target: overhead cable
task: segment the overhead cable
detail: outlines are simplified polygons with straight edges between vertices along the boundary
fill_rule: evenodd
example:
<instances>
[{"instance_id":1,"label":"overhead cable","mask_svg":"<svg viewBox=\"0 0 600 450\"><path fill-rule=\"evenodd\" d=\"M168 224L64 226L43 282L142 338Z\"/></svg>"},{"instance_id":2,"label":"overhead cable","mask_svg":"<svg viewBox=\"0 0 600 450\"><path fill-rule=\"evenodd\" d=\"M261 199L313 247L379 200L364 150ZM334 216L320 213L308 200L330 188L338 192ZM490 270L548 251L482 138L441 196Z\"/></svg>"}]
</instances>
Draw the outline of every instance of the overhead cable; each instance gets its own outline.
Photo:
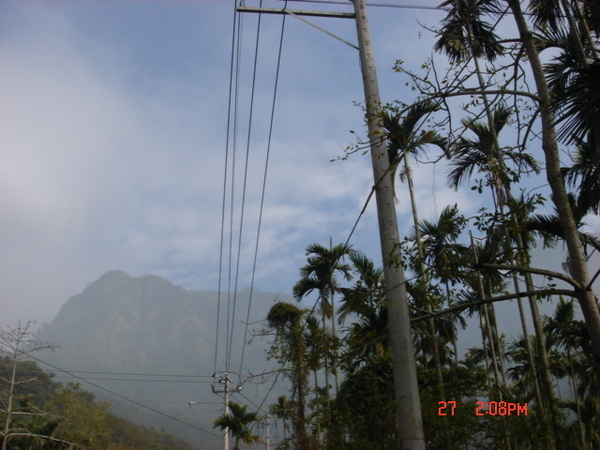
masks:
<instances>
[{"instance_id":1,"label":"overhead cable","mask_svg":"<svg viewBox=\"0 0 600 450\"><path fill-rule=\"evenodd\" d=\"M258 251L260 240L265 199L267 179L272 139L274 124L275 111L279 82L285 26L287 16L283 15L279 43L279 44L272 101L266 153L263 175L257 232L252 271L248 304L245 324L245 328L242 351L240 361L240 366L239 373L242 373L242 368L244 360L248 331L254 286L258 255ZM285 4L287 7L287 0Z\"/></svg>"}]
</instances>

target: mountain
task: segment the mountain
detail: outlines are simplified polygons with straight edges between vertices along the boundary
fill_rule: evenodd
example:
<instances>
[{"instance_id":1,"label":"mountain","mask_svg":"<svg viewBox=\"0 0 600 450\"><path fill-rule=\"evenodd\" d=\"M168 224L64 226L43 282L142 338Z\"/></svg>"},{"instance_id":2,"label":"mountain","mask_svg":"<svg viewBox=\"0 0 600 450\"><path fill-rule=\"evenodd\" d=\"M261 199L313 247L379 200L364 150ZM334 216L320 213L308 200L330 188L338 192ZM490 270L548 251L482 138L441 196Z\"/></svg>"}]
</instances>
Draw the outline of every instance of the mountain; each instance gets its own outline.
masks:
<instances>
[{"instance_id":1,"label":"mountain","mask_svg":"<svg viewBox=\"0 0 600 450\"><path fill-rule=\"evenodd\" d=\"M77 381L86 389L112 404L112 411L135 422L164 429L185 439L199 448L222 448L218 430L211 429L214 419L222 413L223 398L212 393L211 385L214 381L217 304L219 296L216 292L186 290L160 277L152 275L133 277L121 271L109 271L65 303L54 320L38 332L37 339L58 344L59 350L35 355L56 374L56 381ZM245 289L230 296L230 312L237 304L233 328L230 377L234 385L243 384L243 392L232 395L232 400L249 404L249 409L255 410L269 392L270 384L262 377L246 378L249 373L258 374L275 368L275 363L267 361L265 352L268 342L259 338L244 347L245 324L248 301L252 296L249 323L258 322L265 318L275 299L281 300L281 296L256 290ZM225 327L228 295L222 294L221 327ZM219 349L216 371L224 371L225 351ZM224 347L226 333L223 328L219 332L220 348ZM271 392L270 400L283 392ZM245 362L241 367L242 348Z\"/></svg>"}]
</instances>

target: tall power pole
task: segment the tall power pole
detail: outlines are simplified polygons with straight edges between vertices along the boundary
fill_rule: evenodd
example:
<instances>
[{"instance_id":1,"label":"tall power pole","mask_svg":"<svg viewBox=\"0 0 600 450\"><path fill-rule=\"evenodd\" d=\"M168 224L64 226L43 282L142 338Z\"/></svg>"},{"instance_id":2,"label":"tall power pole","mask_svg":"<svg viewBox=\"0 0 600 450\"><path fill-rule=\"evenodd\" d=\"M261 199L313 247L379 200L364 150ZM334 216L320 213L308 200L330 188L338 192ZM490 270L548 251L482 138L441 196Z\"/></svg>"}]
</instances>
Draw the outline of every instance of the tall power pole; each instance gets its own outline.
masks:
<instances>
[{"instance_id":1,"label":"tall power pole","mask_svg":"<svg viewBox=\"0 0 600 450\"><path fill-rule=\"evenodd\" d=\"M421 450L425 448L420 402L405 280L401 259L400 244L394 194L385 138L385 132L380 113L381 104L365 1L361 0L351 0L354 5L354 17L357 29L361 68L364 88L375 188L386 295L389 303L388 315L396 400L397 408L396 412L399 436L398 448L402 450ZM353 18L349 13L338 13L279 9L251 8L240 5L237 11L276 14L288 14L295 17L299 16Z\"/></svg>"},{"instance_id":2,"label":"tall power pole","mask_svg":"<svg viewBox=\"0 0 600 450\"><path fill-rule=\"evenodd\" d=\"M410 320L404 273L401 261L400 244L392 177L390 170L382 117L380 113L381 103L365 0L354 0L355 18L358 37L361 67L365 97L368 128L371 150L380 238L386 296L388 300L388 315L397 411L397 421L399 428L399 448L403 450L412 450L425 449L425 445Z\"/></svg>"}]
</instances>

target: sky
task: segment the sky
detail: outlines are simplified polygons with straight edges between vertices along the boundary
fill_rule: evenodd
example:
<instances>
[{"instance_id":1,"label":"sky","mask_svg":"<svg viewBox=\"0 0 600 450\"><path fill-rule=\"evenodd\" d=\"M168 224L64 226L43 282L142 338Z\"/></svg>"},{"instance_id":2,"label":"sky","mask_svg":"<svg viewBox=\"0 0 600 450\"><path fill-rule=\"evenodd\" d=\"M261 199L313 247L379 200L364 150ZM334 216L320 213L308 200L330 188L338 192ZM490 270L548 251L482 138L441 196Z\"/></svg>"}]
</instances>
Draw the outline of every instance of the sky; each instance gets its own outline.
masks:
<instances>
[{"instance_id":1,"label":"sky","mask_svg":"<svg viewBox=\"0 0 600 450\"><path fill-rule=\"evenodd\" d=\"M13 325L20 321L51 322L67 299L111 269L120 269L134 276L157 274L184 288L206 290L255 288L290 295L310 243L346 242L373 184L370 157L357 154L343 161L346 147L366 139L362 108L363 92L357 50L291 16L286 18L272 134L269 127L282 22L282 15L263 15L258 43L258 14L239 14L241 29L237 104L235 126L228 108L234 11L234 0L81 0L29 1L0 0L0 287L0 323ZM437 0L420 0L418 8L392 8L411 4L397 0L380 1L368 8L382 101L412 101L415 95L392 68L398 58L415 71L430 55L435 36L426 29L437 26L445 13L423 8L437 6ZM483 199L467 189L452 191L446 185L444 167L417 164L413 168L420 219L433 219L446 205L457 203L465 216L475 215ZM360 220L350 242L376 261L380 260L375 209L372 201ZM310 18L312 22L351 43L357 43L354 21L345 19ZM396 182L401 237L409 234L411 218L406 187ZM289 2L291 8L352 11L344 4ZM219 272L224 185L226 205L223 271ZM257 232L267 149L269 153L262 218L257 246ZM265 7L282 7L284 1L263 1ZM598 218L590 218L591 231L600 230ZM252 74L256 47L256 75ZM242 198L245 202L241 234ZM257 6L259 2L246 1L246 6Z\"/></svg>"},{"instance_id":2,"label":"sky","mask_svg":"<svg viewBox=\"0 0 600 450\"><path fill-rule=\"evenodd\" d=\"M227 133L232 32L234 1L219 0L20 1L2 0L0 4L0 203L2 324L33 320L39 324L51 321L64 301L109 270L120 269L134 276L154 273L188 289L217 290L226 148L235 148L234 202L234 250L238 239L244 160L248 148L249 158L238 288L250 286L282 16L262 17L250 140L247 136L253 61L257 34L257 14L243 14L237 130L235 136ZM368 157L357 156L345 161L332 161L344 155L344 149L365 136L361 106L363 96L357 50L290 16L286 20L254 285L261 290L290 293L310 243L345 242L369 192L373 180ZM431 47L431 37L423 34L416 20L433 25L443 16L437 11L373 7L369 11L383 98L387 102L406 95L392 67L397 58L418 65ZM379 255L374 208L369 208L353 236L353 244L375 258ZM433 187L430 179L417 185L425 209L440 209L457 194L446 189L442 173ZM352 20L316 18L311 21L355 44L356 28ZM340 5L294 3L293 8L351 10ZM408 202L399 201L399 214L408 213ZM281 7L282 1L271 1L264 6ZM430 195L435 192L437 203L434 208ZM424 1L420 4L434 6L436 1Z\"/></svg>"}]
</instances>

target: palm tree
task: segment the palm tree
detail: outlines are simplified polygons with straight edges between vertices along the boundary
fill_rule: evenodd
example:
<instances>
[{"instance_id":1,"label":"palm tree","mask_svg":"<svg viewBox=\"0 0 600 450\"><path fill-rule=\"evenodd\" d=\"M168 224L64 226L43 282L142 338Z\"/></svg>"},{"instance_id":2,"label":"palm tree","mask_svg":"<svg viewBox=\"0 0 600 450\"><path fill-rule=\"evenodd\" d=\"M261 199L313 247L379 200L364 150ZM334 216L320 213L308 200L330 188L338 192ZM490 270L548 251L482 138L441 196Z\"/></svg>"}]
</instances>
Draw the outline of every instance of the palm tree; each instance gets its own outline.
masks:
<instances>
[{"instance_id":1,"label":"palm tree","mask_svg":"<svg viewBox=\"0 0 600 450\"><path fill-rule=\"evenodd\" d=\"M283 424L283 447L280 447L285 449L289 448L287 433L289 429L289 425L287 421L291 418L293 409L293 405L290 401L285 395L278 396L277 403L275 403L270 405L270 410L277 418L282 420Z\"/></svg>"},{"instance_id":2,"label":"palm tree","mask_svg":"<svg viewBox=\"0 0 600 450\"><path fill-rule=\"evenodd\" d=\"M544 247L554 248L559 239L564 241L565 237L559 216L555 208L554 214L535 214L528 218L524 223L524 231L537 233L543 240ZM584 218L588 208L573 194L569 193L568 197L572 208L578 230L585 225ZM590 233L579 231L579 236L582 247L586 256L589 254L590 248L596 251L600 251L600 239ZM572 272L567 263L567 272Z\"/></svg>"},{"instance_id":3,"label":"palm tree","mask_svg":"<svg viewBox=\"0 0 600 450\"><path fill-rule=\"evenodd\" d=\"M600 75L600 60L598 56L597 42L590 36L586 21L581 10L577 8L579 2L567 2L563 0L559 2L537 1L533 2L534 24L540 31L536 36L537 51L541 52L546 49L553 48L558 50L550 62L544 65L548 87L553 95L556 123L560 125L557 134L559 139L569 143L584 140L589 131L599 137L600 123L597 116L597 106L600 101L600 91L596 81Z\"/></svg>"},{"instance_id":4,"label":"palm tree","mask_svg":"<svg viewBox=\"0 0 600 450\"><path fill-rule=\"evenodd\" d=\"M351 280L351 266L345 263L344 259L351 251L351 246L344 244L334 246L330 243L330 248L317 244L310 244L306 250L307 264L300 269L301 279L293 286L293 296L299 301L313 291L318 291L318 301L320 305L324 329L325 327L326 319L331 319L332 331L332 340L337 341L335 321L335 294L340 292L340 286L335 274L340 273L347 281ZM339 386L337 371L337 350L334 348L332 369L335 380L335 388L337 393ZM326 361L325 368L327 391L329 390L329 365Z\"/></svg>"},{"instance_id":5,"label":"palm tree","mask_svg":"<svg viewBox=\"0 0 600 450\"><path fill-rule=\"evenodd\" d=\"M376 357L386 356L390 355L388 322L387 317L387 301L384 294L383 277L383 269L375 267L374 263L363 253L354 250L349 257L352 264L356 280L353 286L349 288L342 288L342 294L341 305L339 309L339 322L341 323L350 315L356 316L357 320L352 322L347 329L346 340L346 352L345 356L347 369L350 373L354 372L362 365Z\"/></svg>"},{"instance_id":6,"label":"palm tree","mask_svg":"<svg viewBox=\"0 0 600 450\"><path fill-rule=\"evenodd\" d=\"M408 185L414 226L416 230L420 256L422 260L422 250L420 242L419 231L417 226L419 219L414 190L414 185L410 163L409 156L417 157L423 153L426 147L433 145L439 147L447 156L447 140L438 133L432 130L420 131L417 125L425 118L437 110L438 106L430 101L416 102L406 113L403 117L399 114L392 115L387 112L383 112L383 123L386 130L388 142L388 156L392 173L396 173L401 162L405 166L400 175L401 180L406 179Z\"/></svg>"},{"instance_id":7,"label":"palm tree","mask_svg":"<svg viewBox=\"0 0 600 450\"><path fill-rule=\"evenodd\" d=\"M442 36L436 44L435 50L444 50L453 61L473 56L477 77L481 91L487 123L478 122L473 119L463 120L464 127L477 135L476 141L461 137L455 147L458 159L453 163L454 167L450 173L450 184L456 187L466 175L471 175L476 165L487 172L489 184L495 197L496 205L502 214L505 205L509 204L511 229L519 229L519 221L517 215L517 205L511 194L510 183L522 170L539 172L536 161L526 153L500 147L498 135L509 119L510 112L502 103L493 110L485 92L486 86L477 56L485 55L490 62L503 52L503 48L498 42L489 25L482 20L483 15L492 15L498 11L498 3L494 0L456 0L444 2L444 6L452 6L442 29ZM528 266L529 262L522 236L518 232L512 236L506 231L507 242L513 238L517 247L517 259L522 266ZM530 298L529 302L533 317L540 350L544 355L545 347L535 299ZM521 298L517 300L524 333L528 334ZM533 284L530 275L526 275L527 290L531 292ZM516 167L511 173L507 168L506 160L512 161ZM519 290L518 282L515 275L513 282L515 290ZM543 368L548 371L546 363Z\"/></svg>"},{"instance_id":8,"label":"palm tree","mask_svg":"<svg viewBox=\"0 0 600 450\"><path fill-rule=\"evenodd\" d=\"M552 200L557 210L568 251L571 268L575 279L584 289L577 289L577 295L591 338L595 355L600 359L600 311L595 296L591 290L587 288L590 284L590 277L588 272L587 263L581 244L576 222L561 172L560 161L560 151L555 127L556 123L555 97L549 87L547 76L542 65L539 52L519 1L512 1L508 3L520 35L526 55L531 66L539 100L539 114L541 121L542 148L544 152L547 178L552 192ZM583 75L588 78L582 80L582 85L573 87L572 98L581 98L577 90L585 86L592 88L590 98L595 99L598 93L598 87L588 86L590 72ZM576 114L573 119L582 123L589 118L589 104L586 104L582 114ZM570 133L581 129L576 122L571 122ZM586 132L593 128L593 123L587 123ZM573 104L564 103L568 108Z\"/></svg>"},{"instance_id":9,"label":"palm tree","mask_svg":"<svg viewBox=\"0 0 600 450\"><path fill-rule=\"evenodd\" d=\"M572 187L577 187L577 206L584 214L591 210L596 214L600 214L600 140L600 136L590 132L586 141L576 138L577 147L572 157L573 164L569 167L563 169L563 174L567 183Z\"/></svg>"},{"instance_id":10,"label":"palm tree","mask_svg":"<svg viewBox=\"0 0 600 450\"><path fill-rule=\"evenodd\" d=\"M382 113L383 124L386 131L386 137L388 141L388 154L390 170L395 175L401 162L404 166L404 170L400 174L400 179L408 182L413 217L418 223L418 217L414 193L414 186L410 164L409 156L417 157L423 154L426 148L432 145L440 148L447 157L447 140L434 130L421 130L418 124L440 108L433 101L425 101L418 101L409 108L406 112L393 114L387 110Z\"/></svg>"},{"instance_id":11,"label":"palm tree","mask_svg":"<svg viewBox=\"0 0 600 450\"><path fill-rule=\"evenodd\" d=\"M509 209L510 227L517 230L523 221L521 216L524 208L522 203L513 198L511 191L511 180L505 161L510 161L514 166L513 174L525 171L538 171L537 162L527 153L498 147L498 134L508 122L511 111L500 104L492 113L491 127L487 124L470 119L463 120L463 125L476 135L476 139L460 137L453 148L452 153L456 157L451 164L452 168L449 173L449 184L455 188L476 169L485 173L495 196L496 204L502 215L506 204ZM545 340L536 299L530 296L529 303L534 323L537 349L541 356L542 383L543 395L538 386L537 376L534 378L536 385L536 397L546 418L550 420L556 414L546 411L544 404L553 409L555 405ZM526 235L509 231L506 227L503 232L507 244L515 241L517 251L513 257L513 248L506 244L506 255L509 261L514 259L523 267L529 267L529 258L525 242ZM528 335L527 324L521 298L517 303L524 335ZM525 274L526 291L533 292L533 281L530 274ZM513 283L516 293L520 290L517 277L513 274ZM535 356L533 349L529 349L531 364ZM530 341L525 341L526 345L530 345ZM548 421L548 430L550 430L550 422Z\"/></svg>"},{"instance_id":12,"label":"palm tree","mask_svg":"<svg viewBox=\"0 0 600 450\"><path fill-rule=\"evenodd\" d=\"M311 448L310 440L306 432L306 399L308 387L308 365L306 361L306 345L303 333L305 311L290 303L284 302L279 302L271 307L267 316L267 322L270 328L276 331L276 342L272 351L281 362L291 366L287 374L292 386L292 424L294 429L295 449L307 449Z\"/></svg>"},{"instance_id":13,"label":"palm tree","mask_svg":"<svg viewBox=\"0 0 600 450\"><path fill-rule=\"evenodd\" d=\"M485 93L486 85L481 67L477 57L485 55L490 62L503 52L503 48L497 43L498 38L492 32L493 28L482 20L483 15L493 15L498 12L499 1L491 0L457 0L444 2L443 6L452 6L442 29L442 36L436 44L436 50L444 50L452 60L456 61L474 56L474 64L488 124L477 122L473 119L463 122L464 127L476 133L479 142L473 142L463 138L459 139L458 148L463 150L457 166L451 171L450 183L457 186L464 175L470 175L478 158L481 166L486 168L488 175L488 182L496 199L496 206L503 214L504 206L508 204L511 229L516 230L520 228L517 205L511 194L510 183L523 169L538 172L537 162L527 154L508 149L502 149L497 136L509 119L510 111L501 104L493 110L488 97ZM544 377L546 390L545 397L552 399L551 385L543 335L536 300L530 296L529 303L535 326L538 348L542 355ZM521 266L528 267L529 259L521 233L511 233L506 229L506 241L514 240L516 244L516 259ZM517 300L524 335L527 335L527 327L521 298ZM516 164L516 171L509 172L506 166L507 158ZM531 277L528 273L525 277L528 292L532 291L533 283ZM519 281L513 276L514 289L519 292ZM537 401L542 401L541 392L536 388ZM472 154L473 149L484 151L480 155ZM533 352L530 348L530 360L533 360Z\"/></svg>"},{"instance_id":14,"label":"palm tree","mask_svg":"<svg viewBox=\"0 0 600 450\"><path fill-rule=\"evenodd\" d=\"M358 316L371 314L380 308L385 300L383 289L383 269L375 267L374 263L363 253L359 251L351 251L349 257L356 280L353 286L349 288L341 288L342 297L341 301L341 305L338 311L340 325L350 313Z\"/></svg>"},{"instance_id":15,"label":"palm tree","mask_svg":"<svg viewBox=\"0 0 600 450\"><path fill-rule=\"evenodd\" d=\"M458 62L472 56L477 57L485 56L491 62L504 52L504 48L499 42L499 38L493 31L494 27L482 20L483 16L495 13L497 9L497 2L493 0L445 0L438 8L449 8L448 16L443 20L443 26L440 32L440 37L434 46L434 51L443 51L452 62Z\"/></svg>"},{"instance_id":16,"label":"palm tree","mask_svg":"<svg viewBox=\"0 0 600 450\"><path fill-rule=\"evenodd\" d=\"M341 273L346 280L351 280L351 267L343 262L345 257L351 252L351 246L344 244L339 244L333 247L330 242L330 247L328 248L318 244L311 244L306 248L307 264L300 269L301 279L293 286L293 295L299 301L311 292L317 290L319 295L318 299L321 309L322 315L327 318L332 318L335 312L333 299L335 294L339 292L339 287L336 276L336 272Z\"/></svg>"},{"instance_id":17,"label":"palm tree","mask_svg":"<svg viewBox=\"0 0 600 450\"><path fill-rule=\"evenodd\" d=\"M306 317L304 325L303 338L308 356L306 358L306 362L309 370L313 371L315 400L312 404L316 405L315 418L317 442L321 442L321 425L322 421L320 404L322 399L324 389L319 388L318 374L322 367L321 360L323 357L330 361L330 348L332 344L329 333L321 326L316 316L311 314ZM329 400L326 394L326 404Z\"/></svg>"},{"instance_id":18,"label":"palm tree","mask_svg":"<svg viewBox=\"0 0 600 450\"><path fill-rule=\"evenodd\" d=\"M506 167L506 161L511 162L514 166L514 172L518 173L532 171L538 171L538 165L534 158L527 153L499 147L497 143L498 135L509 121L511 110L504 105L498 105L491 115L491 125L471 118L462 120L463 127L475 135L474 139L461 136L451 148L451 155L452 159L448 176L449 185L455 189L476 171L485 173L488 178L488 184L492 188L497 205L502 206L506 204L507 197L510 193L510 181Z\"/></svg>"},{"instance_id":19,"label":"palm tree","mask_svg":"<svg viewBox=\"0 0 600 450\"><path fill-rule=\"evenodd\" d=\"M424 269L424 256L418 227L419 219L410 164L409 155L417 156L427 145L436 145L446 152L446 139L433 130L418 132L418 123L423 119L438 109L434 102L427 101L415 103L402 119L399 115L392 116L387 113L383 113L383 123L387 133L388 141L388 155L392 172L396 171L399 164L403 161L404 169L400 179L406 178L408 185L418 252L417 266L423 275L420 279L424 296L424 307L431 311L433 307L427 288L428 284L428 277ZM437 380L440 397L444 398L442 367L439 352L438 334L435 328L434 320L430 318L426 321L428 328L428 335L432 342L432 354L436 370Z\"/></svg>"},{"instance_id":20,"label":"palm tree","mask_svg":"<svg viewBox=\"0 0 600 450\"><path fill-rule=\"evenodd\" d=\"M437 277L444 286L446 299L448 306L452 306L453 300L451 293L451 284L455 284L460 277L459 262L468 253L468 248L457 242L466 221L459 213L457 204L445 207L439 215L437 222L432 222L425 220L418 223L424 252L424 262L432 273ZM451 331L451 338L454 349L455 359L455 364L458 364L458 351L456 327L455 322L460 323L463 329L466 325L463 318L459 315L452 313L450 317Z\"/></svg>"},{"instance_id":21,"label":"palm tree","mask_svg":"<svg viewBox=\"0 0 600 450\"><path fill-rule=\"evenodd\" d=\"M217 418L214 423L213 428L219 428L222 430L228 430L231 435L235 440L234 450L239 450L239 443L240 441L247 444L253 444L259 442L259 436L252 434L250 427L251 424L259 420L258 414L254 412L247 412L247 405L242 405L231 401L228 406L229 410L229 414L225 414Z\"/></svg>"},{"instance_id":22,"label":"palm tree","mask_svg":"<svg viewBox=\"0 0 600 450\"><path fill-rule=\"evenodd\" d=\"M574 366L574 353L576 349L580 349L589 338L581 322L575 320L575 316L574 303L571 301L567 302L561 297L557 305L553 316L549 317L545 317L544 329L548 335L554 336L555 340L555 347L566 350L567 366L567 370L572 390L574 411L579 419L579 434L583 448L587 448L587 441L584 423L582 413L582 403L576 391L576 387L578 383L577 377Z\"/></svg>"}]
</instances>

